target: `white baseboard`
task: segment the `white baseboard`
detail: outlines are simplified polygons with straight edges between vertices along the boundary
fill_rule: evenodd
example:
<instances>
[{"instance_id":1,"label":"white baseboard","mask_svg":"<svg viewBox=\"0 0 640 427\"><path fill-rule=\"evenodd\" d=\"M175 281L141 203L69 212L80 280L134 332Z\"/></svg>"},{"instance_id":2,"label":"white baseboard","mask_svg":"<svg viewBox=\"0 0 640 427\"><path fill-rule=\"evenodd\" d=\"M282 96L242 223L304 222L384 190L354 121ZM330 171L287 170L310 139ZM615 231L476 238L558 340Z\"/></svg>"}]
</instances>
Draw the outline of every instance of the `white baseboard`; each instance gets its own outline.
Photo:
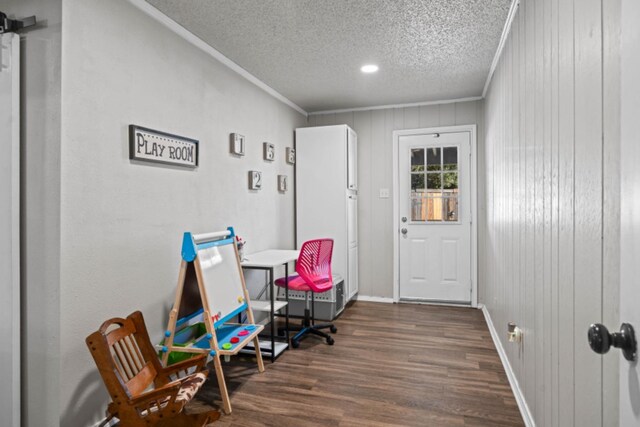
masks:
<instances>
[{"instance_id":1,"label":"white baseboard","mask_svg":"<svg viewBox=\"0 0 640 427\"><path fill-rule=\"evenodd\" d=\"M360 301L371 302L390 303L394 303L393 298L384 297L368 296L361 295L357 294L356 300Z\"/></svg>"},{"instance_id":2,"label":"white baseboard","mask_svg":"<svg viewBox=\"0 0 640 427\"><path fill-rule=\"evenodd\" d=\"M436 301L422 300L401 299L397 303L404 304L426 305L435 306L451 307L464 308L477 308L469 303L453 303Z\"/></svg>"},{"instance_id":3,"label":"white baseboard","mask_svg":"<svg viewBox=\"0 0 640 427\"><path fill-rule=\"evenodd\" d=\"M108 426L112 426L116 425L117 421L117 418L113 418L105 425ZM102 423L104 422L106 418L105 418L101 420L92 425L91 427L97 427Z\"/></svg>"},{"instance_id":4,"label":"white baseboard","mask_svg":"<svg viewBox=\"0 0 640 427\"><path fill-rule=\"evenodd\" d=\"M491 334L493 341L501 360L507 376L525 425L529 427L535 427L535 422L513 370L511 366L497 331L494 326L487 308L484 304L479 304L478 308L482 310L489 330Z\"/></svg>"}]
</instances>

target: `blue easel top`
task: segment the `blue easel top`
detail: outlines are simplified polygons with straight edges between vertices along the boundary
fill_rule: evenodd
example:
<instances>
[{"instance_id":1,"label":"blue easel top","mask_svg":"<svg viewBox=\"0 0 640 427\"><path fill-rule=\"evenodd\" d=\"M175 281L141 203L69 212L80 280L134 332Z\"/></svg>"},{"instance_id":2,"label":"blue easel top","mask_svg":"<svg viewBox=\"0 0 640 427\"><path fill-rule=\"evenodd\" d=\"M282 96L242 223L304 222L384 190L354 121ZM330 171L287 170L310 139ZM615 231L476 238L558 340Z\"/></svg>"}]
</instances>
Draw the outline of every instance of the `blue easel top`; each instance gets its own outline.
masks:
<instances>
[{"instance_id":1,"label":"blue easel top","mask_svg":"<svg viewBox=\"0 0 640 427\"><path fill-rule=\"evenodd\" d=\"M215 237L210 240L206 240L196 243L194 236L191 232L185 232L183 237L182 250L182 259L188 262L192 262L196 258L198 250L202 250L210 247L231 244L235 243L235 233L233 227L228 227L229 234L223 238Z\"/></svg>"}]
</instances>

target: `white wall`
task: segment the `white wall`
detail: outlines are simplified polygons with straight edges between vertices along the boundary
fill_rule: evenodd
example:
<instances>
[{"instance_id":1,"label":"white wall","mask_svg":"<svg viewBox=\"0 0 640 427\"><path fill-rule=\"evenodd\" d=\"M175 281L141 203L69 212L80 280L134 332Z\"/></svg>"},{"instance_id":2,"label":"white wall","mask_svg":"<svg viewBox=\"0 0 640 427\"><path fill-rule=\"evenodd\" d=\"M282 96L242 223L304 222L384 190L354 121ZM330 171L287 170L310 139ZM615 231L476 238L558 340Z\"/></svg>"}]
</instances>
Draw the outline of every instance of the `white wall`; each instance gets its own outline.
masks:
<instances>
[{"instance_id":1,"label":"white wall","mask_svg":"<svg viewBox=\"0 0 640 427\"><path fill-rule=\"evenodd\" d=\"M359 295L389 298L393 298L393 196L392 131L397 130L456 125L478 124L478 166L483 164L482 153L484 129L483 108L483 101L473 101L426 106L359 111L335 114L309 115L308 126L346 124L353 128L358 135L358 166L359 202L358 212L359 262ZM384 199L379 197L379 189L388 189L391 197ZM478 183L479 193L483 194L483 174L480 170ZM479 217L483 217L483 206L479 205Z\"/></svg>"},{"instance_id":2,"label":"white wall","mask_svg":"<svg viewBox=\"0 0 640 427\"><path fill-rule=\"evenodd\" d=\"M59 308L60 158L60 102L61 0L0 0L0 9L11 17L19 18L36 15L39 25L21 32L21 199L21 300L22 376L22 426L44 426L57 425L59 381Z\"/></svg>"},{"instance_id":3,"label":"white wall","mask_svg":"<svg viewBox=\"0 0 640 427\"><path fill-rule=\"evenodd\" d=\"M182 232L190 230L198 232L216 230L232 225L248 242L247 251L251 252L271 247L294 248L294 188L283 194L277 193L277 174L293 175L293 167L285 163L285 147L293 145L294 128L304 125L306 118L240 77L125 1L63 0L63 87L61 199L60 374L60 423L66 426L88 425L102 418L108 398L83 339L107 319L141 309L153 338L164 330L177 279ZM132 123L200 140L200 166L195 170L130 162L128 158L127 126ZM237 159L229 154L229 133L238 131L247 137L246 157ZM247 188L247 172L253 168L263 172L263 190L252 194ZM272 164L262 160L262 141L275 142L277 160Z\"/></svg>"},{"instance_id":4,"label":"white wall","mask_svg":"<svg viewBox=\"0 0 640 427\"><path fill-rule=\"evenodd\" d=\"M619 2L606 0L525 0L521 3L486 99L486 206L485 239L481 243L481 300L487 307L536 425L553 426L617 425L617 357L602 357L590 351L586 337L589 325L597 321L617 327L619 266L619 50L617 45ZM507 342L506 330L508 321L515 321L525 332L522 345Z\"/></svg>"}]
</instances>

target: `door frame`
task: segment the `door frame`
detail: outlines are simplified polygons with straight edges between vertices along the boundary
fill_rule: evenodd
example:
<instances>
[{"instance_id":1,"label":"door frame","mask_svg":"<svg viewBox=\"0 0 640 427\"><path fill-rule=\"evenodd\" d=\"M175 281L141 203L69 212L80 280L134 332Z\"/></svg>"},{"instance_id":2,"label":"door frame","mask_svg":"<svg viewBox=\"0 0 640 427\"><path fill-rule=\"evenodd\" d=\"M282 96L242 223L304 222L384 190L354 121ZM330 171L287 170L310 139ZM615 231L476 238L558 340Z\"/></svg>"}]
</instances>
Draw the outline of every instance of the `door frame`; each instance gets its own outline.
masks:
<instances>
[{"instance_id":1,"label":"door frame","mask_svg":"<svg viewBox=\"0 0 640 427\"><path fill-rule=\"evenodd\" d=\"M8 249L8 253L1 249L3 259L1 263L3 269L2 280L9 280L9 293L3 296L4 300L0 304L0 309L9 311L11 315L10 324L6 329L10 336L8 341L2 344L10 347L9 362L0 370L4 375L5 385L2 390L6 392L6 387L10 387L11 391L1 408L11 412L6 415L11 425L20 425L21 417L21 339L20 316L20 71L20 38L17 34L9 32L0 35L0 47L5 53L0 53L0 72L11 72L11 93L9 117L10 127L7 131L9 138L8 154L2 162L3 166L7 167L10 177L3 187L2 200L9 203L8 215L3 214L3 221L2 228L10 227L9 245L2 247ZM7 189L9 194L3 193ZM7 219L9 224L4 223Z\"/></svg>"},{"instance_id":2,"label":"door frame","mask_svg":"<svg viewBox=\"0 0 640 427\"><path fill-rule=\"evenodd\" d=\"M397 130L393 131L393 141L392 145L393 151L393 235L393 301L396 303L400 302L399 279L400 270L399 265L399 180L398 172L399 148L399 137L405 136L440 133L449 133L470 132L470 149L471 211L471 237L470 242L471 248L471 298L470 307L477 307L478 301L477 282L477 265L477 179L477 125L472 125L464 125L413 129ZM447 304L425 301L425 303L437 305L446 305L467 306L467 304Z\"/></svg>"}]
</instances>

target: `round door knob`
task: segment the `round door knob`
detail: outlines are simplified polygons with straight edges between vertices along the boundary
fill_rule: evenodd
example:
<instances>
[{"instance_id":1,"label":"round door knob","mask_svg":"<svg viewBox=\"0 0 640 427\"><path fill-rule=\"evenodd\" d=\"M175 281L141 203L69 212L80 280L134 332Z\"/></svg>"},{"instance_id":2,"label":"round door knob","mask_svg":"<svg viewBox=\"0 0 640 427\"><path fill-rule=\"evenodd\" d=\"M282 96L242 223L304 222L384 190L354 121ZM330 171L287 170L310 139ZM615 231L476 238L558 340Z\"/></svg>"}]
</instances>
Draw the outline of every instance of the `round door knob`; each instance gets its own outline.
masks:
<instances>
[{"instance_id":1,"label":"round door knob","mask_svg":"<svg viewBox=\"0 0 640 427\"><path fill-rule=\"evenodd\" d=\"M402 234L405 235L406 235L408 230L406 229L408 228L402 228L401 231Z\"/></svg>"},{"instance_id":2,"label":"round door knob","mask_svg":"<svg viewBox=\"0 0 640 427\"><path fill-rule=\"evenodd\" d=\"M630 361L635 360L637 349L637 345L633 326L627 323L623 323L620 328L620 332L609 333L608 329L603 324L592 324L588 331L588 338L591 349L598 354L604 354L608 352L611 346L621 349L625 358Z\"/></svg>"}]
</instances>

